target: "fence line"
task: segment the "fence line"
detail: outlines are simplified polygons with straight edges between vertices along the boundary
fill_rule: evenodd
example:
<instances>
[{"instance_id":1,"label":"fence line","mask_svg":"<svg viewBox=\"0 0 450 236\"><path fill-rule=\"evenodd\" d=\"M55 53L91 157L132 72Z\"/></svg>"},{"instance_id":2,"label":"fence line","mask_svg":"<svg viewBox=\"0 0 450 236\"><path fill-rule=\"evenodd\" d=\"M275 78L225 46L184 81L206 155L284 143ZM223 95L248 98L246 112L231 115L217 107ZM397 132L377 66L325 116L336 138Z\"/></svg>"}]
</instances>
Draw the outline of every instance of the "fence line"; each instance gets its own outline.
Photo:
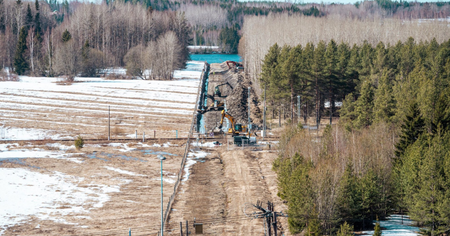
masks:
<instances>
[{"instance_id":1,"label":"fence line","mask_svg":"<svg viewBox=\"0 0 450 236\"><path fill-rule=\"evenodd\" d=\"M183 172L186 161L190 148L190 139L193 134L194 128L197 121L197 112L199 104L199 99L201 99L200 95L202 91L204 81L206 80L206 76L208 76L209 68L209 64L205 62L205 66L202 72L197 95L197 100L193 114L193 118L191 124L190 130L188 135L184 153L181 164L180 169L178 172L177 179L175 183L173 193L172 193L170 198L165 212L163 221L165 227L167 224L168 218L175 198L178 190L179 184L180 186L182 175L183 177ZM158 235L161 235L161 232L159 230Z\"/></svg>"}]
</instances>

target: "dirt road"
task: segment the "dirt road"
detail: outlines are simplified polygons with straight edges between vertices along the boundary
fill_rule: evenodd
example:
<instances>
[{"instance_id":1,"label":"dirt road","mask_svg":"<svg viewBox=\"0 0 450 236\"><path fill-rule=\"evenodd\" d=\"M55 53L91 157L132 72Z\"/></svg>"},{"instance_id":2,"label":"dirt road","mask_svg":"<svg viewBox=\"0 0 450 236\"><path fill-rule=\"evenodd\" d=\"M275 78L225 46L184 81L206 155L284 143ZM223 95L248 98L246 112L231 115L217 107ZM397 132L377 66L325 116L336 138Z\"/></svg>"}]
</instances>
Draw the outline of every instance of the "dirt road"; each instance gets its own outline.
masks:
<instances>
[{"instance_id":1,"label":"dirt road","mask_svg":"<svg viewBox=\"0 0 450 236\"><path fill-rule=\"evenodd\" d=\"M246 216L244 212L251 213L257 210L248 204L254 204L259 200L265 202L270 201L275 202L275 211L286 211L277 195L276 176L271 169L273 161L277 154L266 151L253 151L240 149L228 151L224 147L214 150L209 150L210 154L203 161L192 166L189 179L182 184L171 214L167 230L170 235L179 235L180 229L180 222L184 222L183 227L185 231L185 221L189 220L189 231L193 232L192 226L195 217L197 223L203 223L204 235L264 235L264 225L261 219L252 219ZM282 219L282 228L287 229L286 220Z\"/></svg>"}]
</instances>

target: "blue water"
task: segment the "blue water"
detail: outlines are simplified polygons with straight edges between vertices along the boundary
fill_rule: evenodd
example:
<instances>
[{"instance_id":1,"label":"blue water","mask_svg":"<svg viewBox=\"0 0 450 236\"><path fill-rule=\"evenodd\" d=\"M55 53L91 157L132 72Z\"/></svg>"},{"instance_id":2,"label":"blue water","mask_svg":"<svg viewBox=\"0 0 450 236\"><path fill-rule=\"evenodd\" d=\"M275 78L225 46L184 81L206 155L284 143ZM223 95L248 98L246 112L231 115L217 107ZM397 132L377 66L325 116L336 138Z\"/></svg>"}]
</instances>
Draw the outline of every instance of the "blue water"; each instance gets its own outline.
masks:
<instances>
[{"instance_id":1,"label":"blue water","mask_svg":"<svg viewBox=\"0 0 450 236\"><path fill-rule=\"evenodd\" d=\"M191 60L198 61L205 61L210 64L213 63L221 63L229 60L232 61L242 61L241 57L237 54L190 54L190 55Z\"/></svg>"},{"instance_id":2,"label":"blue water","mask_svg":"<svg viewBox=\"0 0 450 236\"><path fill-rule=\"evenodd\" d=\"M403 216L403 224L402 221L402 216L400 215L392 215L386 220L380 221L380 225L382 229L382 235L389 236L414 236L418 235L419 228L414 226L410 226L415 222L411 221L408 216ZM363 235L373 235L374 231L363 231Z\"/></svg>"},{"instance_id":3,"label":"blue water","mask_svg":"<svg viewBox=\"0 0 450 236\"><path fill-rule=\"evenodd\" d=\"M155 151L148 149L144 150L139 150L145 154L143 155L163 155L176 156L178 155L166 152L160 151Z\"/></svg>"}]
</instances>

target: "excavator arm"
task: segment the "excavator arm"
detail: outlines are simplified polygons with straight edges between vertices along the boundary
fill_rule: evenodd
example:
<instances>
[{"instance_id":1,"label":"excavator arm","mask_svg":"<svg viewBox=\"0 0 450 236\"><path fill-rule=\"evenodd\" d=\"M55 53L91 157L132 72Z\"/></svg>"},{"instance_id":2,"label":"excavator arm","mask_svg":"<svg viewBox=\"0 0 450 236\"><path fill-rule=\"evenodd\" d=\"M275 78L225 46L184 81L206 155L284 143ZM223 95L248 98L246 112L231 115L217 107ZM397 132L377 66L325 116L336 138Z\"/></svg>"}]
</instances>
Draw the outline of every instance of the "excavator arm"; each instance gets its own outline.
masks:
<instances>
[{"instance_id":1,"label":"excavator arm","mask_svg":"<svg viewBox=\"0 0 450 236\"><path fill-rule=\"evenodd\" d=\"M225 110L222 110L221 114L221 118L220 125L219 124L218 128L221 129L223 124L224 118L227 118L231 123L231 125L234 133L235 120L232 116L225 112Z\"/></svg>"}]
</instances>

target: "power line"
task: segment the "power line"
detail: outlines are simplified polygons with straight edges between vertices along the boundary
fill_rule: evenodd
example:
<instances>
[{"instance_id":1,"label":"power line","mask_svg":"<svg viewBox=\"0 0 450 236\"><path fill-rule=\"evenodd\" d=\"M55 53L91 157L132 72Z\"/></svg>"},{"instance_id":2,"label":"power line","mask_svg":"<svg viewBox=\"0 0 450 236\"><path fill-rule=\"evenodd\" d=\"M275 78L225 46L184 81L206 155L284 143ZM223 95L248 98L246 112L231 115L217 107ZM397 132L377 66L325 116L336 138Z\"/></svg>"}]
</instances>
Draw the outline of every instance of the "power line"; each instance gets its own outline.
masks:
<instances>
[{"instance_id":1,"label":"power line","mask_svg":"<svg viewBox=\"0 0 450 236\"><path fill-rule=\"evenodd\" d=\"M277 236L277 230L279 229L277 219L277 217L288 217L288 215L282 212L275 212L274 209L274 205L272 202L268 201L266 206L268 207L264 208L262 202L258 200L256 204L257 205L251 204L251 206L252 206L258 210L258 211L253 212L250 214L245 213L247 217L254 219L259 219L257 218L265 219L263 220L264 226L264 235L265 233L265 236L267 231L267 236L272 236L272 228L274 233L273 235ZM267 226L267 230L266 232L266 228ZM246 209L246 207L243 208Z\"/></svg>"}]
</instances>

